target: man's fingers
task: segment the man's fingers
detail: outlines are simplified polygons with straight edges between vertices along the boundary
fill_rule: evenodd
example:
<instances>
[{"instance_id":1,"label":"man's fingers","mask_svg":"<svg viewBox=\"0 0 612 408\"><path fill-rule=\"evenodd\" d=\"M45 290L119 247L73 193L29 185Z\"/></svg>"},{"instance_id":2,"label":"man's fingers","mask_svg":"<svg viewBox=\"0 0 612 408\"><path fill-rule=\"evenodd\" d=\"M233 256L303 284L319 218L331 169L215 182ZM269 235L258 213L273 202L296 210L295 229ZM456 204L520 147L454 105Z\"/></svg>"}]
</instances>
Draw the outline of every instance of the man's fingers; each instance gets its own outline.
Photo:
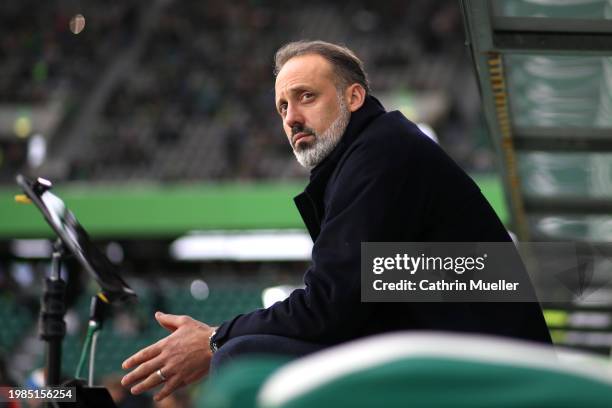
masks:
<instances>
[{"instance_id":1,"label":"man's fingers","mask_svg":"<svg viewBox=\"0 0 612 408\"><path fill-rule=\"evenodd\" d=\"M124 386L129 386L129 385L139 381L153 373L163 365L163 364L159 356L139 366L134 370L122 378L121 383Z\"/></svg>"},{"instance_id":2,"label":"man's fingers","mask_svg":"<svg viewBox=\"0 0 612 408\"><path fill-rule=\"evenodd\" d=\"M149 390L161 384L164 380L159 376L155 370L143 381L130 389L132 394L136 395ZM162 373L166 376L170 376L171 374L162 369Z\"/></svg>"},{"instance_id":3,"label":"man's fingers","mask_svg":"<svg viewBox=\"0 0 612 408\"><path fill-rule=\"evenodd\" d=\"M163 339L143 349L127 359L122 363L122 369L129 369L153 358L160 354L162 349L162 345L160 343L165 339Z\"/></svg>"},{"instance_id":4,"label":"man's fingers","mask_svg":"<svg viewBox=\"0 0 612 408\"><path fill-rule=\"evenodd\" d=\"M169 315L158 312L154 316L162 326L176 332L128 358L122 365L124 369L135 368L121 380L122 385L127 386L134 384L131 389L132 394L139 394L158 386L164 382L162 389L156 396L156 401L163 399L179 388L202 377L206 372L210 363L210 351L205 347L211 328L205 324L197 321L188 316ZM161 368L162 376L158 375L157 370ZM162 381L162 377L167 380Z\"/></svg>"},{"instance_id":5,"label":"man's fingers","mask_svg":"<svg viewBox=\"0 0 612 408\"><path fill-rule=\"evenodd\" d=\"M187 318L186 316L182 316L169 314L165 314L159 311L155 313L155 317L159 324L166 329L173 332L182 324L184 324Z\"/></svg>"},{"instance_id":6,"label":"man's fingers","mask_svg":"<svg viewBox=\"0 0 612 408\"><path fill-rule=\"evenodd\" d=\"M177 389L184 385L184 383L181 379L179 374L168 379L165 383L161 391L154 396L154 401L160 401L165 398Z\"/></svg>"}]
</instances>

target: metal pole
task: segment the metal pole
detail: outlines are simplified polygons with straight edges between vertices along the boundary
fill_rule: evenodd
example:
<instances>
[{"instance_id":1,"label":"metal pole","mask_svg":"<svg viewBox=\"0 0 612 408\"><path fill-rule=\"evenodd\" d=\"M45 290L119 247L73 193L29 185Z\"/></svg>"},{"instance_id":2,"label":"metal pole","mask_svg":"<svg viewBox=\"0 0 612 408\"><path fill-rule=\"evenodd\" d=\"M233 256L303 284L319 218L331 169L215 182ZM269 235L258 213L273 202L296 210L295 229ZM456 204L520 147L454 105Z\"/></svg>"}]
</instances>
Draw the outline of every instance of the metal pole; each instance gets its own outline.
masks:
<instances>
[{"instance_id":1,"label":"metal pole","mask_svg":"<svg viewBox=\"0 0 612 408\"><path fill-rule=\"evenodd\" d=\"M46 369L46 386L56 386L60 384L61 378L61 366L62 344L65 333L65 324L64 320L65 308L65 283L61 278L60 272L62 259L65 253L62 242L59 239L54 245L54 251L52 257L52 266L50 276L45 278L44 285L44 291L42 295L39 326L40 336L47 344Z\"/></svg>"}]
</instances>

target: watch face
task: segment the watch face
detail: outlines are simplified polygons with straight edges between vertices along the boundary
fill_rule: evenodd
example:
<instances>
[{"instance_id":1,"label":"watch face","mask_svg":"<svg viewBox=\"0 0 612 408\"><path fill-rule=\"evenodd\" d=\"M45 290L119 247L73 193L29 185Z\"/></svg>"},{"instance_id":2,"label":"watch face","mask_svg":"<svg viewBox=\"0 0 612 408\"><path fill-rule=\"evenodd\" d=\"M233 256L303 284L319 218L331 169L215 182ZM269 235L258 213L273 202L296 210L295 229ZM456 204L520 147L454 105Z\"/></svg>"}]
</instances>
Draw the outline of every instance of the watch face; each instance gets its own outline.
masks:
<instances>
[{"instance_id":1,"label":"watch face","mask_svg":"<svg viewBox=\"0 0 612 408\"><path fill-rule=\"evenodd\" d=\"M212 352L215 353L218 349L217 345L214 338L216 334L216 329L211 335L209 338L209 346Z\"/></svg>"}]
</instances>

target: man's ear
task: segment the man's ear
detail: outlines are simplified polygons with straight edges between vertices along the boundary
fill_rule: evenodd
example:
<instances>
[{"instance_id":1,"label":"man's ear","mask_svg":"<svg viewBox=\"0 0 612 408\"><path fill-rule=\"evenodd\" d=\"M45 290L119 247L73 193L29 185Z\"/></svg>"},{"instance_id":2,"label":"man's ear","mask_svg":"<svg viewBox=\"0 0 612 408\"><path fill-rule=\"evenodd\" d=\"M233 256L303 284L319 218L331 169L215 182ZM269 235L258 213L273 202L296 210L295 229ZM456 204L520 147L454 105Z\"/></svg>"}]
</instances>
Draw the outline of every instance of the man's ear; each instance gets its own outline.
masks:
<instances>
[{"instance_id":1,"label":"man's ear","mask_svg":"<svg viewBox=\"0 0 612 408\"><path fill-rule=\"evenodd\" d=\"M365 100L366 95L366 91L362 85L358 83L351 84L353 85L348 86L345 92L345 96L348 103L348 107L350 112L354 112L360 108L363 104Z\"/></svg>"}]
</instances>

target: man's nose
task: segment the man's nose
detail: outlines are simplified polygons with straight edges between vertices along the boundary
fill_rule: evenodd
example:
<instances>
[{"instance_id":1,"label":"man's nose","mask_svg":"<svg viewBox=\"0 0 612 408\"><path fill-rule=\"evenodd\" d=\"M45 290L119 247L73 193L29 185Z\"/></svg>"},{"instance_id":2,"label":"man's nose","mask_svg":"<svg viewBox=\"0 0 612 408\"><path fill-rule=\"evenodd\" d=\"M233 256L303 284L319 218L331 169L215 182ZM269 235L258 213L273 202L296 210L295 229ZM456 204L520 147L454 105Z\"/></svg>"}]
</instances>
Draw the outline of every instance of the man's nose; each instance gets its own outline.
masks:
<instances>
[{"instance_id":1,"label":"man's nose","mask_svg":"<svg viewBox=\"0 0 612 408\"><path fill-rule=\"evenodd\" d=\"M293 105L288 105L285 117L285 124L290 128L291 128L297 125L304 125L304 119L302 113L299 108Z\"/></svg>"}]
</instances>

